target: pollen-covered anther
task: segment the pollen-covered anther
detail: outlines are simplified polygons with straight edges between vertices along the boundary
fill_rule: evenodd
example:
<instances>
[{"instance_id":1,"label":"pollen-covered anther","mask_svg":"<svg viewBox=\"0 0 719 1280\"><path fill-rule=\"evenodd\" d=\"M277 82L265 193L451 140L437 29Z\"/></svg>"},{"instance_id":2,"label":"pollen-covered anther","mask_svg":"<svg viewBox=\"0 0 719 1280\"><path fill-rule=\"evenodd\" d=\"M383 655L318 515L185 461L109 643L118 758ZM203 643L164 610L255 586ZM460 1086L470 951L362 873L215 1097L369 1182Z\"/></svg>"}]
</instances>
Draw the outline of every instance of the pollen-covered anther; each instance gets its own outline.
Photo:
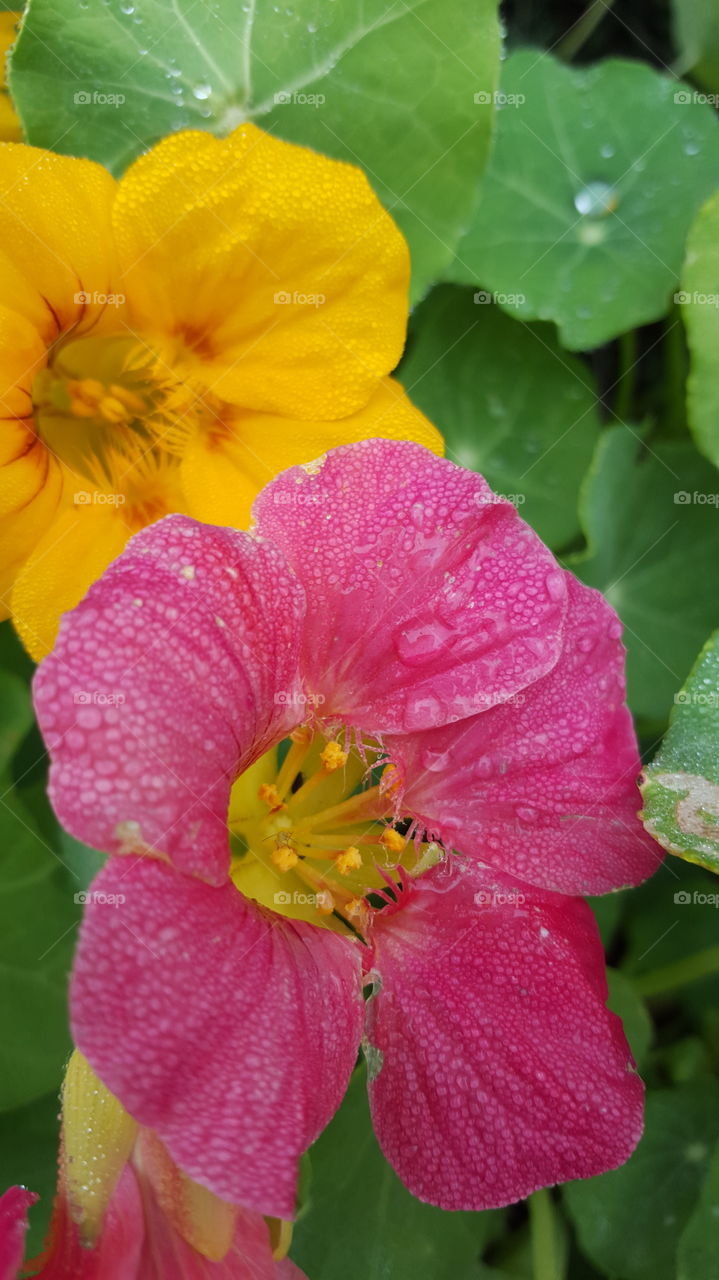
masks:
<instances>
[{"instance_id":1,"label":"pollen-covered anther","mask_svg":"<svg viewBox=\"0 0 719 1280\"><path fill-rule=\"evenodd\" d=\"M289 736L292 742L299 745L307 745L311 742L313 735L312 729L307 725L301 725L290 732Z\"/></svg>"},{"instance_id":2,"label":"pollen-covered anther","mask_svg":"<svg viewBox=\"0 0 719 1280\"><path fill-rule=\"evenodd\" d=\"M359 869L362 865L362 857L359 850L356 846L350 846L338 855L335 861L335 865L338 871L342 875L348 875L353 871Z\"/></svg>"},{"instance_id":3,"label":"pollen-covered anther","mask_svg":"<svg viewBox=\"0 0 719 1280\"><path fill-rule=\"evenodd\" d=\"M379 785L381 794L391 796L395 795L400 789L402 782L402 777L395 764L390 763L385 768L382 774Z\"/></svg>"},{"instance_id":4,"label":"pollen-covered anther","mask_svg":"<svg viewBox=\"0 0 719 1280\"><path fill-rule=\"evenodd\" d=\"M320 754L320 759L324 768L328 772L332 772L342 767L346 764L348 757L348 753L342 749L341 745L335 741L329 741Z\"/></svg>"},{"instance_id":5,"label":"pollen-covered anther","mask_svg":"<svg viewBox=\"0 0 719 1280\"><path fill-rule=\"evenodd\" d=\"M262 783L258 789L258 798L272 810L285 807L283 803L277 787L275 783Z\"/></svg>"},{"instance_id":6,"label":"pollen-covered anther","mask_svg":"<svg viewBox=\"0 0 719 1280\"><path fill-rule=\"evenodd\" d=\"M392 827L386 827L378 842L386 848L388 852L399 854L404 850L406 842L405 838L397 831Z\"/></svg>"},{"instance_id":7,"label":"pollen-covered anther","mask_svg":"<svg viewBox=\"0 0 719 1280\"><path fill-rule=\"evenodd\" d=\"M299 858L294 849L289 844L281 843L272 851L271 860L281 872L287 872L297 865Z\"/></svg>"},{"instance_id":8,"label":"pollen-covered anther","mask_svg":"<svg viewBox=\"0 0 719 1280\"><path fill-rule=\"evenodd\" d=\"M335 903L332 893L327 889L321 889L316 893L315 905L316 909L320 914L329 915L335 910Z\"/></svg>"},{"instance_id":9,"label":"pollen-covered anther","mask_svg":"<svg viewBox=\"0 0 719 1280\"><path fill-rule=\"evenodd\" d=\"M353 898L343 907L343 914L350 919L354 920L361 928L366 921L369 913L366 901L362 898Z\"/></svg>"}]
</instances>

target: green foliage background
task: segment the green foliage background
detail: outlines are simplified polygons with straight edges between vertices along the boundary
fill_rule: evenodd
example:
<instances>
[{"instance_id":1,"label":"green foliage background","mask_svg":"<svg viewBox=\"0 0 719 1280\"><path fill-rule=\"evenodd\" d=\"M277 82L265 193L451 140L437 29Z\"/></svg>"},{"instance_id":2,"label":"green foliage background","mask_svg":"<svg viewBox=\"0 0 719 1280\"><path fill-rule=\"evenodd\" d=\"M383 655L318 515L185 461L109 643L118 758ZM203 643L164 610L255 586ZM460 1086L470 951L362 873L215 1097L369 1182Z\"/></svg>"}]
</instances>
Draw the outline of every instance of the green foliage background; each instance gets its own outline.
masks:
<instances>
[{"instance_id":1,"label":"green foliage background","mask_svg":"<svg viewBox=\"0 0 719 1280\"><path fill-rule=\"evenodd\" d=\"M719 0L576 4L519 0L504 6L504 61L494 0L295 0L291 7L262 0L31 0L10 64L9 83L29 143L104 162L115 173L169 130L193 127L221 133L247 117L285 138L361 164L413 250L413 311L400 377L413 398L446 434L448 457L484 473L581 579L605 592L625 623L631 705L649 766L646 800L651 829L676 852L647 886L594 903L611 965L612 1004L622 1017L649 1089L645 1138L626 1167L497 1213L448 1215L413 1200L383 1161L371 1132L360 1068L341 1111L310 1154L311 1179L291 1253L314 1280L421 1277L430 1280L597 1280L715 1280L719 1275L719 884L717 870L719 715L719 658L712 642L683 690L695 660L719 624L719 128ZM46 763L28 697L31 665L5 623L0 630L0 1017L0 1185L23 1181L43 1196L32 1214L31 1249L42 1241L54 1183L58 1090L68 1046L66 985L83 891L99 859L60 831L44 795ZM677 796L694 796L702 779L711 787L696 801L704 828L701 850L677 817ZM86 103L91 94L124 96L121 106ZM687 779L683 793L664 781L677 773Z\"/></svg>"}]
</instances>

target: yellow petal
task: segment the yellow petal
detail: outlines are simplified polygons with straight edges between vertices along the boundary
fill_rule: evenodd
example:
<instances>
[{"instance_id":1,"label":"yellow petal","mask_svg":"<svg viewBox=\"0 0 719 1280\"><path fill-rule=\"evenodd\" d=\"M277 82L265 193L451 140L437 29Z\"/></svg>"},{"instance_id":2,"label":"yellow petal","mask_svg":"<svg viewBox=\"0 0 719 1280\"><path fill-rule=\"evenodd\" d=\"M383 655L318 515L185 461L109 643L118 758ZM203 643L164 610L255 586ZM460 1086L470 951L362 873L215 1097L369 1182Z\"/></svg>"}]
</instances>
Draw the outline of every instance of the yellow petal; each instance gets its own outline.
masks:
<instances>
[{"instance_id":1,"label":"yellow petal","mask_svg":"<svg viewBox=\"0 0 719 1280\"><path fill-rule=\"evenodd\" d=\"M61 615L79 602L90 586L122 551L131 533L116 507L91 504L65 510L37 543L18 575L11 597L11 607L15 626L31 656L38 661L50 651L54 643Z\"/></svg>"},{"instance_id":2,"label":"yellow petal","mask_svg":"<svg viewBox=\"0 0 719 1280\"><path fill-rule=\"evenodd\" d=\"M18 272L25 278L25 289L46 302L45 307L55 329L65 329L78 322L89 325L109 310L102 300L113 292L113 257L110 212L117 184L102 166L87 160L67 157L18 143L0 143L0 260L0 299L5 305L22 307L18 300Z\"/></svg>"},{"instance_id":3,"label":"yellow petal","mask_svg":"<svg viewBox=\"0 0 719 1280\"><path fill-rule=\"evenodd\" d=\"M197 373L218 397L249 409L311 419L347 416L367 402L378 379L393 370L400 356L405 336L409 259L405 241L359 169L273 137L246 123L222 141L197 132L170 136L133 164L121 180L113 217L135 327L177 334L196 353Z\"/></svg>"},{"instance_id":4,"label":"yellow petal","mask_svg":"<svg viewBox=\"0 0 719 1280\"><path fill-rule=\"evenodd\" d=\"M225 432L214 435L199 432L189 444L183 463L183 485L189 514L207 522L243 528L249 525L252 503L258 491L277 474L288 467L313 460L330 448L374 437L411 440L441 455L444 450L442 437L425 416L413 405L400 385L391 378L382 380L367 405L357 413L337 421L309 421L257 414L239 414L228 424Z\"/></svg>"},{"instance_id":5,"label":"yellow petal","mask_svg":"<svg viewBox=\"0 0 719 1280\"><path fill-rule=\"evenodd\" d=\"M193 1248L209 1261L221 1261L228 1252L234 1237L238 1211L237 1206L221 1199L205 1187L193 1181L175 1165L157 1135L146 1129L142 1129L138 1144L138 1162L151 1183L160 1208L166 1215L179 1235Z\"/></svg>"},{"instance_id":6,"label":"yellow petal","mask_svg":"<svg viewBox=\"0 0 719 1280\"><path fill-rule=\"evenodd\" d=\"M69 1061L62 1092L63 1103L62 1120L63 1127L62 1174L73 1219L78 1222L83 1243L92 1246L99 1234L105 1213L115 1187L134 1145L138 1127L116 1099L95 1075L85 1058L76 1050Z\"/></svg>"}]
</instances>

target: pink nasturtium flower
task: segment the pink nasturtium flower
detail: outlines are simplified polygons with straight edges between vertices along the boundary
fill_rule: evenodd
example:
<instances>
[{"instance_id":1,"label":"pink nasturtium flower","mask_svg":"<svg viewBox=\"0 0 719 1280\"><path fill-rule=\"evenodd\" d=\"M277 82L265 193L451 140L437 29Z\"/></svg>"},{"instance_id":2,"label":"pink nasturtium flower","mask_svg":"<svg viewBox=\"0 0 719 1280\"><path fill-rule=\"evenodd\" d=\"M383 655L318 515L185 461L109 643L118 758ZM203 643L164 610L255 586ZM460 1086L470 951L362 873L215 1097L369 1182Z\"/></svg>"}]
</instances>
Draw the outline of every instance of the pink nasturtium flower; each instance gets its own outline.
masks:
<instances>
[{"instance_id":1,"label":"pink nasturtium flower","mask_svg":"<svg viewBox=\"0 0 719 1280\"><path fill-rule=\"evenodd\" d=\"M298 1159L337 1109L364 1039L373 1122L383 1151L414 1195L448 1209L481 1209L514 1201L544 1184L596 1174L626 1160L641 1134L642 1088L618 1019L607 1011L603 955L593 916L581 896L639 883L662 857L637 820L639 759L624 692L620 624L605 600L565 572L509 503L496 499L482 478L411 444L374 440L338 448L314 464L285 471L259 495L250 534L170 516L138 534L63 623L57 646L36 673L35 704L52 759L50 792L60 820L80 839L111 854L89 892L71 990L73 1037L101 1079L138 1123L155 1131L178 1167L222 1198L283 1220L294 1216Z\"/></svg>"},{"instance_id":2,"label":"pink nasturtium flower","mask_svg":"<svg viewBox=\"0 0 719 1280\"><path fill-rule=\"evenodd\" d=\"M271 1236L277 1236L275 1255L284 1253L285 1224L266 1222L261 1216L220 1200L177 1168L156 1134L140 1128L94 1074L85 1059L77 1051L71 1056L64 1082L58 1189L49 1234L42 1256L28 1263L24 1272L43 1280L202 1280L305 1280L304 1274L286 1257L276 1261ZM16 1280L21 1268L28 1206L38 1197L20 1187L12 1187L0 1199L0 1280Z\"/></svg>"}]
</instances>

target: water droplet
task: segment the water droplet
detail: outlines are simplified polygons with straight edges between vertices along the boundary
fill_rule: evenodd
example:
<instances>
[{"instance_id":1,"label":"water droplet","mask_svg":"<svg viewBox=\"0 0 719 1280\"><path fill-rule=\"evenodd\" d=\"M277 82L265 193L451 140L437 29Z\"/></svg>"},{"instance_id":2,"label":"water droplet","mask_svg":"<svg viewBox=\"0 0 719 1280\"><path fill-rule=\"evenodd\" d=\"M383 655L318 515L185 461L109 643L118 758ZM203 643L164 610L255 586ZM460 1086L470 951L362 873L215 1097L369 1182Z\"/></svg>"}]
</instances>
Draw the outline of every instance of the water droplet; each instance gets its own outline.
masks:
<instances>
[{"instance_id":1,"label":"water droplet","mask_svg":"<svg viewBox=\"0 0 719 1280\"><path fill-rule=\"evenodd\" d=\"M699 145L693 141L688 141L683 145L683 150L686 155L695 155L699 153L700 149Z\"/></svg>"},{"instance_id":2,"label":"water droplet","mask_svg":"<svg viewBox=\"0 0 719 1280\"><path fill-rule=\"evenodd\" d=\"M120 6L121 12L126 15L132 15L135 11L135 6L133 3L123 2Z\"/></svg>"},{"instance_id":3,"label":"water droplet","mask_svg":"<svg viewBox=\"0 0 719 1280\"><path fill-rule=\"evenodd\" d=\"M597 181L589 183L578 191L574 198L574 206L580 214L596 217L605 216L617 208L617 198L614 189L606 182Z\"/></svg>"},{"instance_id":4,"label":"water droplet","mask_svg":"<svg viewBox=\"0 0 719 1280\"><path fill-rule=\"evenodd\" d=\"M418 666L433 660L444 646L452 630L437 621L406 628L396 637L396 649L402 662L411 666Z\"/></svg>"},{"instance_id":5,"label":"water droplet","mask_svg":"<svg viewBox=\"0 0 719 1280\"><path fill-rule=\"evenodd\" d=\"M212 86L206 83L202 83L193 87L192 92L194 97L199 100L204 100L210 97L212 92Z\"/></svg>"},{"instance_id":6,"label":"water droplet","mask_svg":"<svg viewBox=\"0 0 719 1280\"><path fill-rule=\"evenodd\" d=\"M609 158L613 157L615 153L615 149L612 145L607 143L602 145L600 149L600 153L603 158Z\"/></svg>"}]
</instances>

